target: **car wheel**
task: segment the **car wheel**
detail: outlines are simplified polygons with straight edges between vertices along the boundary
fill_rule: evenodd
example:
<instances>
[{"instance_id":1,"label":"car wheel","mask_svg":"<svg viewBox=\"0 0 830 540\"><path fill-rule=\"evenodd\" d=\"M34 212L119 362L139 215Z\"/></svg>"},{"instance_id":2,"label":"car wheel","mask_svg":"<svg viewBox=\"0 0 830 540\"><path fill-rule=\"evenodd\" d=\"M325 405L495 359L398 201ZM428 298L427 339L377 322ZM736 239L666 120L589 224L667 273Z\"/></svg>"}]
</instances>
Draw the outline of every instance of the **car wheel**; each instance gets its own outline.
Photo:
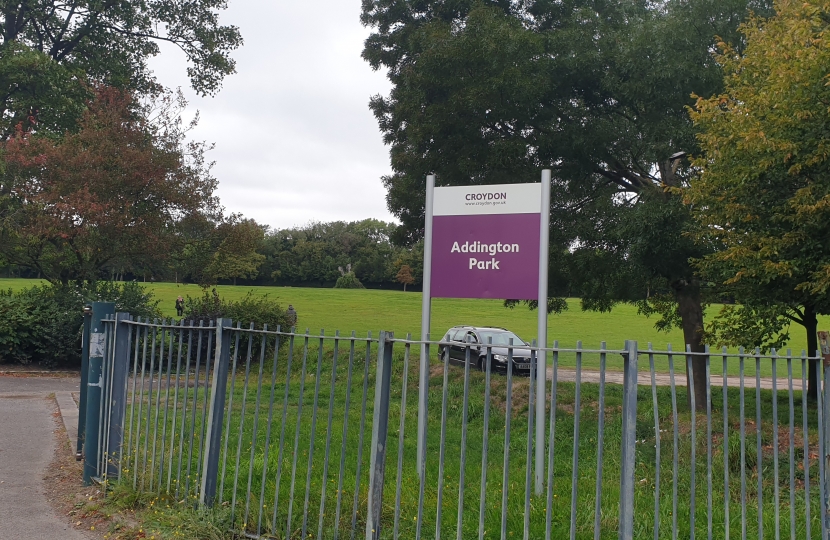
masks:
<instances>
[{"instance_id":1,"label":"car wheel","mask_svg":"<svg viewBox=\"0 0 830 540\"><path fill-rule=\"evenodd\" d=\"M486 372L486 357L480 357L477 364L478 370L481 372Z\"/></svg>"}]
</instances>

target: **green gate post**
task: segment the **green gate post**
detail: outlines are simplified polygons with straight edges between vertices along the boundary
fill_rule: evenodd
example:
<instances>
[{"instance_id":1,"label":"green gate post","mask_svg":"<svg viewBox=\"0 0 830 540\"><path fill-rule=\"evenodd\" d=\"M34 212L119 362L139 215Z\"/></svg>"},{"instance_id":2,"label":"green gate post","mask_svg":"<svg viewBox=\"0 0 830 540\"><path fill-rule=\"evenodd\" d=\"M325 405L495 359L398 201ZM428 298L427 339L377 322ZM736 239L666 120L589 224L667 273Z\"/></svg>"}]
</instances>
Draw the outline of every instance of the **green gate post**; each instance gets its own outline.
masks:
<instances>
[{"instance_id":1,"label":"green gate post","mask_svg":"<svg viewBox=\"0 0 830 540\"><path fill-rule=\"evenodd\" d=\"M76 454L76 461L81 461L83 458L83 447L85 424L85 419L88 375L89 361L89 339L92 309L91 305L85 305L83 312L82 354L81 361L81 375L78 422Z\"/></svg>"},{"instance_id":2,"label":"green gate post","mask_svg":"<svg viewBox=\"0 0 830 540\"><path fill-rule=\"evenodd\" d=\"M101 411L103 383L102 376L102 371L106 345L106 337L102 320L108 318L113 318L115 306L113 302L92 302L92 309L89 340L89 363L86 390L86 411L84 445L84 452L85 460L83 472L83 480L85 485L90 485L94 476L98 473L99 449L99 423Z\"/></svg>"}]
</instances>

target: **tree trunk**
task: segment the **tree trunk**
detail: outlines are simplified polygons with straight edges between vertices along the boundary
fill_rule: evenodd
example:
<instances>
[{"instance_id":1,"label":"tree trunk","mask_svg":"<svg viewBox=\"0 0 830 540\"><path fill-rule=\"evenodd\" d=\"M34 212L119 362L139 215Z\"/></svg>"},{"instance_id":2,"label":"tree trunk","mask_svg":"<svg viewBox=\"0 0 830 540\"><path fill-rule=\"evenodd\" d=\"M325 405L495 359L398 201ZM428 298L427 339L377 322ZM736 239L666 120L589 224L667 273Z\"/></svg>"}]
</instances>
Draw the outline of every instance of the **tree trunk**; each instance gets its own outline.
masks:
<instances>
[{"instance_id":1,"label":"tree trunk","mask_svg":"<svg viewBox=\"0 0 830 540\"><path fill-rule=\"evenodd\" d=\"M678 309L681 319L685 344L690 346L691 352L700 353L704 352L705 348L702 341L703 335L703 310L699 285L695 282L689 283L684 280L673 284L678 305ZM691 356L691 373L686 361L687 381L694 381L695 406L697 410L704 410L706 406L706 358L702 356ZM687 384L687 402L691 408L691 394L690 390L691 384Z\"/></svg>"},{"instance_id":2,"label":"tree trunk","mask_svg":"<svg viewBox=\"0 0 830 540\"><path fill-rule=\"evenodd\" d=\"M811 357L817 354L818 345L817 330L817 314L812 306L804 306L804 324L807 334L807 354ZM813 400L817 400L818 384L818 360L813 361L809 361L808 382L808 399Z\"/></svg>"}]
</instances>

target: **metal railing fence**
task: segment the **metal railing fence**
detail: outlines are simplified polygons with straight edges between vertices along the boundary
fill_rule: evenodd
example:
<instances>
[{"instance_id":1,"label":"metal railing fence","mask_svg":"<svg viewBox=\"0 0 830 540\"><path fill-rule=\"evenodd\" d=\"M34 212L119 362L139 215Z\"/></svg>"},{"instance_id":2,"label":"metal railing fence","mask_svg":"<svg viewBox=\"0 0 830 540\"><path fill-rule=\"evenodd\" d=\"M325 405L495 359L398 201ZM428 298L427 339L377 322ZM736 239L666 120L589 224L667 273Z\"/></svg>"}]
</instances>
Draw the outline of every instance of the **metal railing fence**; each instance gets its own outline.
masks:
<instances>
[{"instance_id":1,"label":"metal railing fence","mask_svg":"<svg viewBox=\"0 0 830 540\"><path fill-rule=\"evenodd\" d=\"M720 350L703 353L655 349L629 341L623 349L564 347L508 346L399 339L389 332L364 336L244 328L221 319L208 326L136 320L119 313L107 326L107 357L104 366L100 476L131 483L138 490L156 492L177 502L230 507L234 530L251 538L656 538L828 538L827 411L827 373L818 361L821 384L818 401L807 400L807 369L816 356ZM542 493L534 489L534 440L537 421L545 422L545 467ZM694 361L706 362L706 402L699 408L685 376ZM419 352L425 344L430 359L425 403L419 391ZM547 357L545 396L535 395L537 360ZM455 363L441 361L437 351L455 345ZM535 402L544 399L545 418L535 419ZM425 413L427 431L418 432L418 413ZM424 448L423 467L418 468L418 448ZM529 357L529 367L517 359Z\"/></svg>"}]
</instances>

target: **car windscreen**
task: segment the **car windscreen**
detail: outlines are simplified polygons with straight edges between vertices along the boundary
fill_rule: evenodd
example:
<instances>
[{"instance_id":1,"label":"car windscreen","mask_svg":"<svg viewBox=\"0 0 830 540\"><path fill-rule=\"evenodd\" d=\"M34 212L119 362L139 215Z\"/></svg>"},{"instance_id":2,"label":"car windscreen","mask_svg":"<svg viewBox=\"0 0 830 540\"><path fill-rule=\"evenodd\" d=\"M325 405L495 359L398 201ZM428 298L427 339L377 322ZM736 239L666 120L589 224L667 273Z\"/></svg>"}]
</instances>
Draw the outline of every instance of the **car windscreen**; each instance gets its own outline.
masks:
<instances>
[{"instance_id":1,"label":"car windscreen","mask_svg":"<svg viewBox=\"0 0 830 540\"><path fill-rule=\"evenodd\" d=\"M513 345L518 346L527 345L523 340L513 333L508 331L478 331L481 338L481 343L487 345L489 338L492 338L492 345L497 346L509 346L511 338L513 341Z\"/></svg>"}]
</instances>

